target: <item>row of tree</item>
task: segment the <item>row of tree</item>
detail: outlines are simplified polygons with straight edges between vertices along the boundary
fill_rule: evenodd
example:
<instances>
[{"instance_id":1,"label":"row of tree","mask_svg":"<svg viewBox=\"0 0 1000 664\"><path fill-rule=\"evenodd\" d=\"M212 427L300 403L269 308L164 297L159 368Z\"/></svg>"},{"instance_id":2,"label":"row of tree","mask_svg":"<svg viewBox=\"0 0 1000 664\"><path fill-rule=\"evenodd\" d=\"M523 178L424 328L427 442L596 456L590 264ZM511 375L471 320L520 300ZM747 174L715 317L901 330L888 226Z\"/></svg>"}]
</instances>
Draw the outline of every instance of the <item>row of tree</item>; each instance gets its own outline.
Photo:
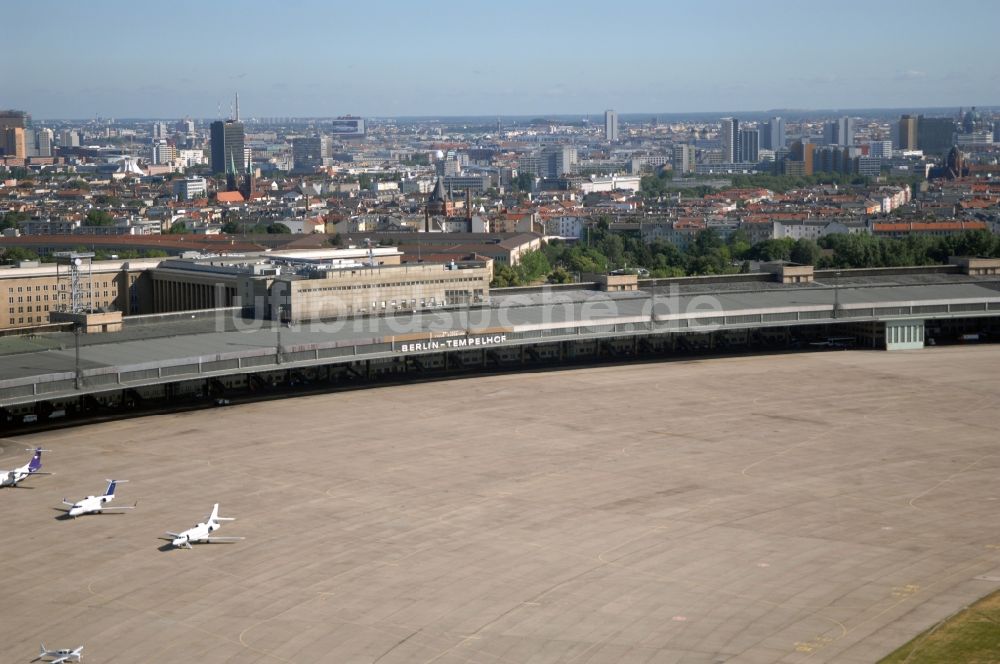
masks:
<instances>
[{"instance_id":1,"label":"row of tree","mask_svg":"<svg viewBox=\"0 0 1000 664\"><path fill-rule=\"evenodd\" d=\"M608 223L601 221L590 231L589 238L573 243L553 240L539 250L525 254L517 267L502 265L495 267L493 285L497 287L526 285L540 282L567 283L578 279L582 273L605 273L615 270L641 270L654 278L748 272L752 261L787 261L824 268L853 268L894 267L945 264L951 256L981 256L1000 257L1000 238L987 231L971 231L956 235L936 237L909 236L899 239L859 233L828 235L819 240L782 238L751 243L746 233L740 229L725 239L714 229L700 230L685 249L660 240L648 244L637 236L611 232Z\"/></svg>"}]
</instances>

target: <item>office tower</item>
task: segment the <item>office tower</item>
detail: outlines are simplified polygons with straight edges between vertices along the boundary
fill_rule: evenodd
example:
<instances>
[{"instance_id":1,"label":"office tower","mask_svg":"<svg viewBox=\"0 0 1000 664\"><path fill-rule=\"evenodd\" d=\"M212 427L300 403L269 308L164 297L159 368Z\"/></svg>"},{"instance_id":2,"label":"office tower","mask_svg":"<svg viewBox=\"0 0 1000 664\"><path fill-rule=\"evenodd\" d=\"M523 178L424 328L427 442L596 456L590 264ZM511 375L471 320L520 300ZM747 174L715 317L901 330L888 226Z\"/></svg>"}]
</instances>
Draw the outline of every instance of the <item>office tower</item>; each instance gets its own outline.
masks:
<instances>
[{"instance_id":1,"label":"office tower","mask_svg":"<svg viewBox=\"0 0 1000 664\"><path fill-rule=\"evenodd\" d=\"M922 115L917 118L917 148L930 155L945 155L955 144L955 136L956 122L951 118L926 118Z\"/></svg>"},{"instance_id":2,"label":"office tower","mask_svg":"<svg viewBox=\"0 0 1000 664\"><path fill-rule=\"evenodd\" d=\"M837 129L836 134L836 144L843 146L853 146L855 135L855 123L854 118L845 116L838 119L836 122Z\"/></svg>"},{"instance_id":3,"label":"office tower","mask_svg":"<svg viewBox=\"0 0 1000 664\"><path fill-rule=\"evenodd\" d=\"M775 117L770 119L766 125L763 125L762 129L766 128L766 135L768 140L765 142L764 138L765 132L762 130L761 141L761 147L767 149L776 151L785 147L786 137L785 120L780 117Z\"/></svg>"},{"instance_id":4,"label":"office tower","mask_svg":"<svg viewBox=\"0 0 1000 664\"><path fill-rule=\"evenodd\" d=\"M61 130L59 137L59 145L62 147L78 147L80 144L80 134L74 130Z\"/></svg>"},{"instance_id":5,"label":"office tower","mask_svg":"<svg viewBox=\"0 0 1000 664\"><path fill-rule=\"evenodd\" d=\"M293 170L307 172L323 166L325 157L330 157L329 137L316 135L309 137L297 137L292 139Z\"/></svg>"},{"instance_id":6,"label":"office tower","mask_svg":"<svg viewBox=\"0 0 1000 664\"><path fill-rule=\"evenodd\" d=\"M247 166L244 152L245 146L244 124L233 120L212 122L210 128L211 154L211 168L213 173L227 173L231 171L240 172Z\"/></svg>"},{"instance_id":7,"label":"office tower","mask_svg":"<svg viewBox=\"0 0 1000 664\"><path fill-rule=\"evenodd\" d=\"M164 139L168 138L168 128L166 123L162 122L153 122L151 133L153 140Z\"/></svg>"},{"instance_id":8,"label":"office tower","mask_svg":"<svg viewBox=\"0 0 1000 664\"><path fill-rule=\"evenodd\" d=\"M722 120L720 133L722 146L722 159L723 163L737 163L739 156L739 121L735 118L723 118Z\"/></svg>"},{"instance_id":9,"label":"office tower","mask_svg":"<svg viewBox=\"0 0 1000 664\"><path fill-rule=\"evenodd\" d=\"M31 125L31 119L30 115L23 111L13 110L2 110L0 113L0 133L9 128L29 128Z\"/></svg>"},{"instance_id":10,"label":"office tower","mask_svg":"<svg viewBox=\"0 0 1000 664\"><path fill-rule=\"evenodd\" d=\"M173 164L177 157L177 151L175 146L162 139L154 140L152 160L154 164L161 165Z\"/></svg>"},{"instance_id":11,"label":"office tower","mask_svg":"<svg viewBox=\"0 0 1000 664\"><path fill-rule=\"evenodd\" d=\"M1000 121L994 122L993 131L993 137L994 143L1000 143Z\"/></svg>"},{"instance_id":12,"label":"office tower","mask_svg":"<svg viewBox=\"0 0 1000 664\"><path fill-rule=\"evenodd\" d=\"M605 113L605 126L606 140L609 142L617 142L619 138L618 117L616 111L608 109Z\"/></svg>"},{"instance_id":13,"label":"office tower","mask_svg":"<svg viewBox=\"0 0 1000 664\"><path fill-rule=\"evenodd\" d=\"M908 115L902 115L898 127L898 137L897 144L900 150L917 150L917 140L918 118Z\"/></svg>"},{"instance_id":14,"label":"office tower","mask_svg":"<svg viewBox=\"0 0 1000 664\"><path fill-rule=\"evenodd\" d=\"M759 158L759 131L756 129L741 129L739 132L739 146L738 159L740 163L756 163Z\"/></svg>"},{"instance_id":15,"label":"office tower","mask_svg":"<svg viewBox=\"0 0 1000 664\"><path fill-rule=\"evenodd\" d=\"M553 177L561 177L565 175L570 175L575 173L577 169L578 159L577 148L569 146L554 146L543 149L543 154L549 161L548 168Z\"/></svg>"},{"instance_id":16,"label":"office tower","mask_svg":"<svg viewBox=\"0 0 1000 664\"><path fill-rule=\"evenodd\" d=\"M27 155L25 136L26 128L18 127L8 127L3 129L1 137L4 140L0 143L4 156L24 159Z\"/></svg>"},{"instance_id":17,"label":"office tower","mask_svg":"<svg viewBox=\"0 0 1000 664\"><path fill-rule=\"evenodd\" d=\"M832 145L837 143L837 123L834 121L826 121L823 126L823 134L822 145Z\"/></svg>"},{"instance_id":18,"label":"office tower","mask_svg":"<svg viewBox=\"0 0 1000 664\"><path fill-rule=\"evenodd\" d=\"M891 159L893 147L892 141L884 140L879 141L871 141L869 145L869 156L878 159Z\"/></svg>"},{"instance_id":19,"label":"office tower","mask_svg":"<svg viewBox=\"0 0 1000 664\"><path fill-rule=\"evenodd\" d=\"M695 157L695 150L693 146L686 144L673 145L672 156L672 163L673 171L675 176L681 176L692 173L696 170Z\"/></svg>"}]
</instances>

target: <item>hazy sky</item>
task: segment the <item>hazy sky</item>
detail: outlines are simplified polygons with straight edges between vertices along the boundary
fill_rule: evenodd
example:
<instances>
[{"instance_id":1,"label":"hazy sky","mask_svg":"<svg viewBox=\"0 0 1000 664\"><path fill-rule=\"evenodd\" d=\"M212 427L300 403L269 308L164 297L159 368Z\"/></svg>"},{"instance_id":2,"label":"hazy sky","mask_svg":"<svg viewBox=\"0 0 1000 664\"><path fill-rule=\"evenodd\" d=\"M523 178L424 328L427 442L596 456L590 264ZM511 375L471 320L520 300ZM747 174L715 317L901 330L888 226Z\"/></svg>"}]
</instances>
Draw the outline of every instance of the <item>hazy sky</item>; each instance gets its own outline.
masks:
<instances>
[{"instance_id":1,"label":"hazy sky","mask_svg":"<svg viewBox=\"0 0 1000 664\"><path fill-rule=\"evenodd\" d=\"M1000 61L996 40L1000 3L995 0L843 0L835 1L640 0L631 2L465 1L211 0L99 0L95 2L32 0L3 7L5 63L0 68L0 108L23 108L38 118L218 116L228 115L233 91L240 91L242 116L426 115L599 113L610 107L622 113L764 110L774 108L830 108L1000 105Z\"/></svg>"}]
</instances>

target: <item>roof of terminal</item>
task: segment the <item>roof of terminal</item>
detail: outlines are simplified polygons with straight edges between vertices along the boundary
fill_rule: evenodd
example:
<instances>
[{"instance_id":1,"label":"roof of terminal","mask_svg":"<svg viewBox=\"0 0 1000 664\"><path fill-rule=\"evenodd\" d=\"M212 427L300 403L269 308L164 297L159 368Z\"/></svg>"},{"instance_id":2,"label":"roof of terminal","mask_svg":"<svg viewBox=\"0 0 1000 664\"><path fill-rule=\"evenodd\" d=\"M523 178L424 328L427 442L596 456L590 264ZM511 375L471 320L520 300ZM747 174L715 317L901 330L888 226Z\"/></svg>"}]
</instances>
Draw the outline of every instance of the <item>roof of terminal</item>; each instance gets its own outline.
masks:
<instances>
[{"instance_id":1,"label":"roof of terminal","mask_svg":"<svg viewBox=\"0 0 1000 664\"><path fill-rule=\"evenodd\" d=\"M836 296L841 306L889 306L893 303L992 298L1000 298L1000 277L973 277L950 274L912 274L874 277L842 277L836 287L830 280L808 284L783 285L769 282L749 281L727 284L683 284L671 292L668 286L649 291L610 293L578 289L494 295L490 306L371 318L351 318L281 328L283 347L340 341L364 343L374 338L417 332L456 330L471 331L574 322L593 325L619 318L651 315L663 316L693 310L721 313L747 310L831 306ZM232 310L221 310L217 315L204 312L127 318L122 332L81 336L81 361L84 368L122 365L276 347L276 331L271 322L245 321L236 317ZM0 337L0 380L74 369L73 335L69 333L41 333L26 337Z\"/></svg>"}]
</instances>

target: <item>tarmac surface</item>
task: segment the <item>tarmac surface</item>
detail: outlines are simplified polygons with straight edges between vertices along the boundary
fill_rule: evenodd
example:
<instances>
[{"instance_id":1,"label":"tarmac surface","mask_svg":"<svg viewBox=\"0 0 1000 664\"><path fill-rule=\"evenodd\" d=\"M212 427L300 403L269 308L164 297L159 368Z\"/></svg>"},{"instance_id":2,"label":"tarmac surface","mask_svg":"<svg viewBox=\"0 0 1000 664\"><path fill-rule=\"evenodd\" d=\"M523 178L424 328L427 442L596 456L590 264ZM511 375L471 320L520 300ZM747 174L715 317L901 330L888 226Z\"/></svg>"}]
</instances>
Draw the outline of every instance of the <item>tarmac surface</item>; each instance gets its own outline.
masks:
<instances>
[{"instance_id":1,"label":"tarmac surface","mask_svg":"<svg viewBox=\"0 0 1000 664\"><path fill-rule=\"evenodd\" d=\"M86 662L290 662L459 664L808 662L869 663L1000 585L998 404L1000 347L978 346L902 352L849 351L728 358L490 376L323 395L113 422L0 441L0 469L23 464L28 446L44 446L44 469L55 473L0 492L0 580L0 649L2 662L29 662L42 641L51 648L85 646ZM202 521L216 501L230 518L217 534L247 539L174 551L159 537ZM119 487L118 504L139 504L130 512L66 519L60 501L102 492L108 477L131 480Z\"/></svg>"}]
</instances>

